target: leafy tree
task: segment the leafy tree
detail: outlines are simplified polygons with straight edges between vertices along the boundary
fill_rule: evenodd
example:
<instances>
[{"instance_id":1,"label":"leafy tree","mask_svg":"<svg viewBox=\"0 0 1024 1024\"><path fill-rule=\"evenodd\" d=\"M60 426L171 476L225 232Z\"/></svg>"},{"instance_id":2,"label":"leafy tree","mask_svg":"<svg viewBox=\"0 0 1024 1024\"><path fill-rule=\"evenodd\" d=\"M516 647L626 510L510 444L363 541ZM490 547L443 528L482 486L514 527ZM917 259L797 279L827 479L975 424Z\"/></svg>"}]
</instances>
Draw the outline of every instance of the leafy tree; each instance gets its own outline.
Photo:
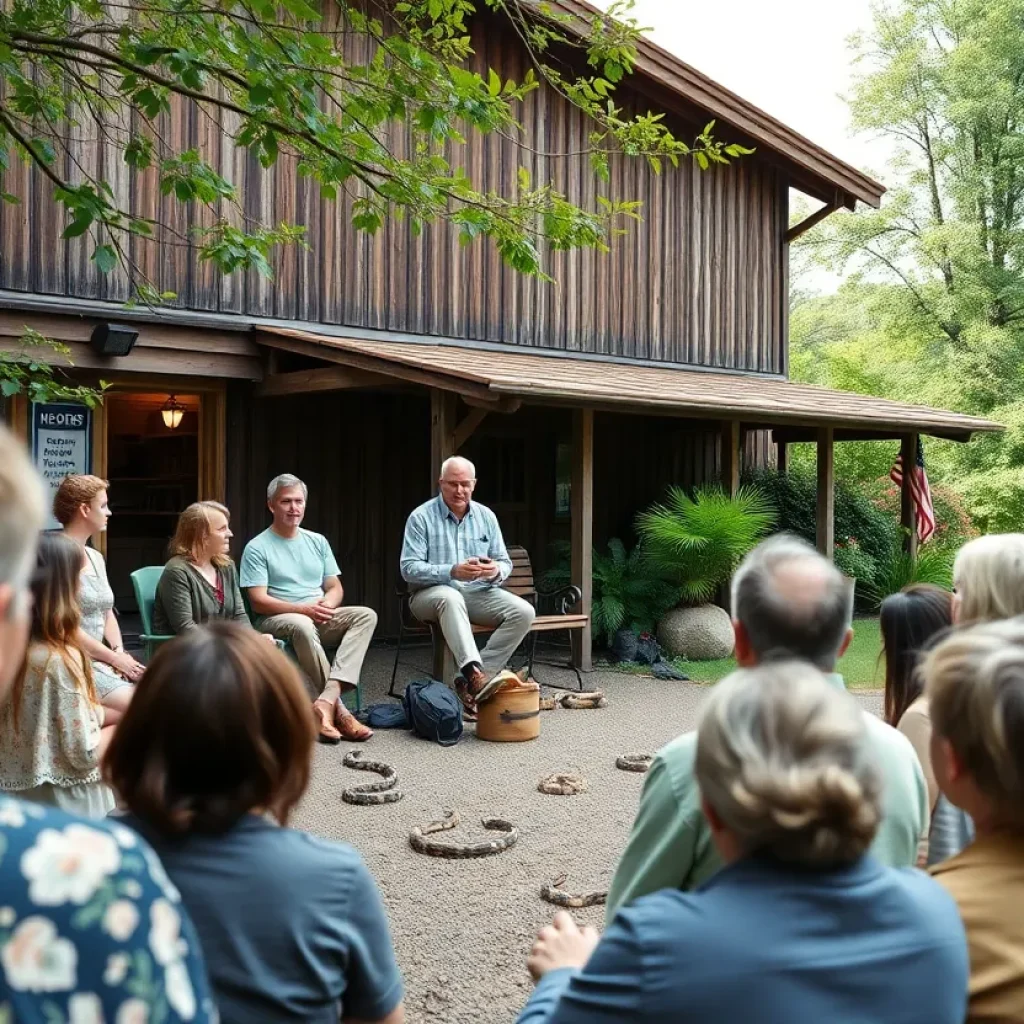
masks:
<instances>
[{"instance_id":1,"label":"leafy tree","mask_svg":"<svg viewBox=\"0 0 1024 1024\"><path fill-rule=\"evenodd\" d=\"M69 377L63 368L53 366L49 360L56 356L68 360L71 352L67 346L47 338L34 329L26 328L21 337L21 352L17 354L0 351L0 402L21 394L32 402L75 402L94 408L101 403L103 395L109 385L101 380L99 389L79 384Z\"/></svg>"},{"instance_id":2,"label":"leafy tree","mask_svg":"<svg viewBox=\"0 0 1024 1024\"><path fill-rule=\"evenodd\" d=\"M693 157L703 169L750 151L712 138L713 123L688 142L674 136L659 113L626 111L615 101L616 86L633 70L638 27L621 0L604 12L571 17L529 0L414 0L378 5L358 0L110 0L13 0L0 6L0 174L11 148L50 179L68 220L64 238L91 235L93 262L104 272L125 264L142 299L160 299L129 260L127 235L170 235L225 272L253 268L269 276L272 247L302 241L301 227L253 220L236 184L223 177L200 148L175 148L164 135L164 119L176 105L191 104L216 121L225 136L269 167L285 157L328 198L351 195L354 225L372 234L391 216L405 215L416 229L436 220L450 223L465 244L482 235L493 240L505 262L523 273L542 274L545 251L606 247L611 237L640 215L639 204L626 197L599 196L592 209L574 205L548 181L533 182L524 166L508 194L486 190L458 165L457 150L468 132L501 134L523 148L516 115L520 102L543 81L588 115L593 129L582 154L540 154L555 159L586 159L598 178L607 178L609 157L617 152L643 159L657 171ZM155 167L161 193L190 205L192 237L118 207L107 158L97 169L76 164L71 141L97 138L135 173ZM504 20L499 30L517 34L529 52L530 66L519 81L470 70L469 19L481 13ZM8 203L24 198L0 191Z\"/></svg>"}]
</instances>

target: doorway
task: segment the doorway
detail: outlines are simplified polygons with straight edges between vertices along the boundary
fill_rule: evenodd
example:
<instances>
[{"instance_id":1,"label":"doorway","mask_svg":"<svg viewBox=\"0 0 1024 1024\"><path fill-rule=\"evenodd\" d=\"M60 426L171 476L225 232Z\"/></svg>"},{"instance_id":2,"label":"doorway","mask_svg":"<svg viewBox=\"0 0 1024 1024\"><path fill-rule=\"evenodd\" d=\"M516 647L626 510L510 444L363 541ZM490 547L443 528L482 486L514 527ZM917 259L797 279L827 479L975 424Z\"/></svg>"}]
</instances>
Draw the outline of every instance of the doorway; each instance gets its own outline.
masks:
<instances>
[{"instance_id":1,"label":"doorway","mask_svg":"<svg viewBox=\"0 0 1024 1024\"><path fill-rule=\"evenodd\" d=\"M106 425L106 476L110 483L109 497L112 514L106 538L108 573L119 612L133 614L138 611L129 574L142 566L164 564L179 512L198 499L200 487L200 396L161 392L157 393L110 393L104 401Z\"/></svg>"}]
</instances>

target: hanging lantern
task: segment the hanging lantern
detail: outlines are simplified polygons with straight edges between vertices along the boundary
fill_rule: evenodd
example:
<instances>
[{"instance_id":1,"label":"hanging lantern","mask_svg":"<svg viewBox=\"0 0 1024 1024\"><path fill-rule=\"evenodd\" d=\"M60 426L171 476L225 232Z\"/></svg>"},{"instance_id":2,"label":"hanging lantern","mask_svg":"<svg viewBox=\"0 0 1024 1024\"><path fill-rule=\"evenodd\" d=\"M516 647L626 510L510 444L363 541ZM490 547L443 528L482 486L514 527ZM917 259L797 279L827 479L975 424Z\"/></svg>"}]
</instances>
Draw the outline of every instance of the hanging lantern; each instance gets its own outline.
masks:
<instances>
[{"instance_id":1,"label":"hanging lantern","mask_svg":"<svg viewBox=\"0 0 1024 1024\"><path fill-rule=\"evenodd\" d=\"M185 412L185 408L181 403L177 401L173 393L161 409L161 413L165 426L170 429L177 429L181 423Z\"/></svg>"}]
</instances>

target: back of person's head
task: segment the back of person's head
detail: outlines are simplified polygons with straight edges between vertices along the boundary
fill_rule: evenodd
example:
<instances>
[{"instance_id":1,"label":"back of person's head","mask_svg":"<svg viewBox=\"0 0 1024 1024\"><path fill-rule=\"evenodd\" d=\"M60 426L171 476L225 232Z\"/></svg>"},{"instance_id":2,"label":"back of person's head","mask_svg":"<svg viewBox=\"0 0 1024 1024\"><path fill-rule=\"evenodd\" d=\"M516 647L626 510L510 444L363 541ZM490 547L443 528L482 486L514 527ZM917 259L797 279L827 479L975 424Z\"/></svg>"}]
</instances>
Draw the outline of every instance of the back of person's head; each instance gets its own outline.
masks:
<instances>
[{"instance_id":1,"label":"back of person's head","mask_svg":"<svg viewBox=\"0 0 1024 1024\"><path fill-rule=\"evenodd\" d=\"M216 834L228 830L247 813L269 812L284 824L307 788L315 729L304 684L290 660L251 629L229 622L211 622L162 646L149 665L107 751L103 773L127 808L164 837L196 832Z\"/></svg>"},{"instance_id":2,"label":"back of person's head","mask_svg":"<svg viewBox=\"0 0 1024 1024\"><path fill-rule=\"evenodd\" d=\"M1006 619L1024 614L1024 533L1009 533L982 536L970 541L961 548L955 559L953 573L955 593L954 618L960 626Z\"/></svg>"},{"instance_id":3,"label":"back of person's head","mask_svg":"<svg viewBox=\"0 0 1024 1024\"><path fill-rule=\"evenodd\" d=\"M88 506L99 493L109 489L109 482L95 475L81 474L73 474L65 477L58 487L54 495L53 506L54 517L65 526L74 521L83 505Z\"/></svg>"},{"instance_id":4,"label":"back of person's head","mask_svg":"<svg viewBox=\"0 0 1024 1024\"><path fill-rule=\"evenodd\" d=\"M934 735L948 744L963 771L969 774L980 792L991 802L1001 820L1024 828L1024 619L1018 618L955 630L926 656L922 666ZM944 774L937 769L936 774L942 784Z\"/></svg>"},{"instance_id":5,"label":"back of person's head","mask_svg":"<svg viewBox=\"0 0 1024 1024\"><path fill-rule=\"evenodd\" d=\"M230 522L230 513L226 506L216 501L206 500L190 504L179 516L175 532L169 547L170 554L196 561L202 556L206 542L212 531L211 512L219 512ZM230 562L230 558L225 555L215 555L212 560L215 565L222 566Z\"/></svg>"},{"instance_id":6,"label":"back of person's head","mask_svg":"<svg viewBox=\"0 0 1024 1024\"><path fill-rule=\"evenodd\" d=\"M0 701L6 699L8 689L22 664L28 632L29 608L29 583L35 558L38 534L44 523L45 503L43 486L22 444L0 423Z\"/></svg>"},{"instance_id":7,"label":"back of person's head","mask_svg":"<svg viewBox=\"0 0 1024 1024\"><path fill-rule=\"evenodd\" d=\"M732 585L732 615L757 662L793 658L806 661L826 672L833 671L849 634L853 608L854 583L803 540L792 535L778 534L764 541L748 553L734 574Z\"/></svg>"},{"instance_id":8,"label":"back of person's head","mask_svg":"<svg viewBox=\"0 0 1024 1024\"><path fill-rule=\"evenodd\" d=\"M896 726L907 709L922 694L923 684L918 666L921 656L952 624L953 595L943 588L928 584L914 584L886 598L880 606L880 625L885 663L885 719L891 725Z\"/></svg>"},{"instance_id":9,"label":"back of person's head","mask_svg":"<svg viewBox=\"0 0 1024 1024\"><path fill-rule=\"evenodd\" d=\"M783 661L736 672L717 684L704 706L698 729L695 773L703 798L745 853L764 852L790 864L825 869L852 864L871 846L880 820L881 780L874 763L864 714L848 694L828 684L819 671L805 662Z\"/></svg>"}]
</instances>

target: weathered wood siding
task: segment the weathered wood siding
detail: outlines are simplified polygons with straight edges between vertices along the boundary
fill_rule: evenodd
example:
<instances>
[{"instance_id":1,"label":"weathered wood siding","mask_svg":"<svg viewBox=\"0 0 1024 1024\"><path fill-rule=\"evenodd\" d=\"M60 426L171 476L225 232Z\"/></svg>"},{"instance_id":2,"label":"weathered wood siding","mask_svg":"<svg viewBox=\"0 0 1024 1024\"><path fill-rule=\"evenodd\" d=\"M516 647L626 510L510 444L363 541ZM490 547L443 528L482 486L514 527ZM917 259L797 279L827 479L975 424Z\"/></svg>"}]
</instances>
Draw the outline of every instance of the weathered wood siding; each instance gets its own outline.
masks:
<instances>
[{"instance_id":1,"label":"weathered wood siding","mask_svg":"<svg viewBox=\"0 0 1024 1024\"><path fill-rule=\"evenodd\" d=\"M236 559L247 540L270 524L264 496L268 481L278 473L291 472L310 482L306 527L328 536L342 567L347 601L368 605L379 611L381 636L397 634L399 610L394 596L404 524L409 511L435 493L429 462L429 402L424 394L327 394L255 400L246 385L230 385L227 410L228 504L231 509ZM671 483L687 486L719 479L718 428L685 420L597 413L595 421L594 541L602 549L613 536L632 544L635 513L663 496ZM462 451L476 462L479 479L476 497L496 510L507 542L527 547L538 575L550 565L553 542L570 540L570 519L556 514L556 452L559 444L571 442L571 412L531 407L510 416L489 416ZM523 491L511 505L495 492L495 441L520 438L523 455ZM744 459L761 458L760 435L751 434Z\"/></svg>"},{"instance_id":2,"label":"weathered wood siding","mask_svg":"<svg viewBox=\"0 0 1024 1024\"><path fill-rule=\"evenodd\" d=\"M582 115L552 90L542 86L524 103L522 149L501 138L471 135L456 157L480 188L512 190L521 164L535 183L550 180L573 201L592 207L598 193L643 201L645 221L614 241L612 253L554 254L546 266L557 283L522 278L503 266L493 246L482 240L461 248L453 231L441 224L415 238L405 221L392 221L374 238L353 230L350 201L323 202L313 184L294 175L294 160L285 154L270 173L226 137L232 116L181 105L162 121L161 133L177 147L197 147L229 179L244 189L247 215L269 222L294 221L307 227L309 250L294 248L275 257L275 281L249 274L223 278L196 262L194 248L178 238L162 243L133 239L132 258L159 289L176 292L182 307L511 344L775 372L784 370L784 274L782 234L786 220L786 177L759 154L703 173L691 165L656 176L640 161L614 160L609 185L597 183L584 157L557 158L537 154L572 153L587 148L588 125ZM117 301L128 296L128 281L120 271L103 278L89 261L89 239L60 241L62 226L49 181L13 160L4 187L26 200L19 206L0 205L0 288ZM155 171L131 176L109 146L82 139L63 171L74 181L76 160L109 175L120 203L138 216L158 218L184 235L191 224L210 221L159 195ZM475 63L517 78L524 72L525 53L512 33L477 28ZM644 99L622 92L627 105L650 106ZM359 38L354 36L352 58L364 59ZM681 122L672 127L684 138L694 130ZM393 142L400 149L407 144L399 128ZM96 131L86 124L78 133L86 139Z\"/></svg>"}]
</instances>

